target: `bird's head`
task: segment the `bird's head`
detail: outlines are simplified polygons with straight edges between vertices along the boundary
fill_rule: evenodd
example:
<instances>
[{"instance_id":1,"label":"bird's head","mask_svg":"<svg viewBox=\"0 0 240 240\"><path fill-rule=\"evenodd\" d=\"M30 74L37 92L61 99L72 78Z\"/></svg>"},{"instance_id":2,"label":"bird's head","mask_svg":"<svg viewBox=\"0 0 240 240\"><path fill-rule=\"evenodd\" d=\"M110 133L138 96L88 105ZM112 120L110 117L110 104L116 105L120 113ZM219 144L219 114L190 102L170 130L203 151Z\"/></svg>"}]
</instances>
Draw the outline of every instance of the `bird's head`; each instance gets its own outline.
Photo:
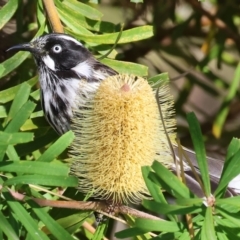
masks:
<instances>
[{"instance_id":1,"label":"bird's head","mask_svg":"<svg viewBox=\"0 0 240 240\"><path fill-rule=\"evenodd\" d=\"M74 38L70 36L65 34L51 33L52 34L47 34L40 37L29 43L25 43L14 46L8 49L7 51L15 50L16 51L28 51L32 53L35 59L39 68L43 65L54 71L61 70L69 70L73 68L79 64L91 58L91 53L78 41Z\"/></svg>"}]
</instances>

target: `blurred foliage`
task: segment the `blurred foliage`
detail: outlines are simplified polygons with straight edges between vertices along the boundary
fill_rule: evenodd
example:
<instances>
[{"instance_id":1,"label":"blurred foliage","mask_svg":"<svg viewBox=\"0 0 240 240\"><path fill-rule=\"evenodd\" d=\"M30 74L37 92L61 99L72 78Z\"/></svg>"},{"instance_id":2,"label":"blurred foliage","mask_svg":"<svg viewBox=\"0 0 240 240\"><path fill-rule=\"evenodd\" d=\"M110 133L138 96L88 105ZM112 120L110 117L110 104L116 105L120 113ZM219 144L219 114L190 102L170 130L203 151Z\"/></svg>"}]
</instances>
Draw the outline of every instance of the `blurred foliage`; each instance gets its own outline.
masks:
<instances>
[{"instance_id":1,"label":"blurred foliage","mask_svg":"<svg viewBox=\"0 0 240 240\"><path fill-rule=\"evenodd\" d=\"M85 44L97 58L107 55L102 61L118 71L152 77L163 72L169 72L173 94L175 95L179 137L184 145L191 145L185 112L194 111L201 123L205 142L208 149L220 155L225 153L226 148L233 136L240 137L240 114L239 92L240 70L239 58L240 42L240 0L172 0L122 1L112 0L96 1L54 0L66 33L74 36ZM40 208L30 199L23 204L15 201L7 189L22 192L29 196L54 200L59 198L63 188L65 198L82 200L83 196L75 190L76 178L69 176L69 161L65 150L73 138L71 131L59 138L45 120L41 109L36 67L32 58L28 53L20 52L14 55L4 52L8 47L23 42L27 42L36 37L52 30L45 15L42 1L20 0L0 1L0 79L0 172L1 197L0 204L0 238L6 239L75 239L91 239L93 235L81 227L85 219L90 216L90 212L65 209ZM217 232L218 239L237 239L239 224L236 213L237 201L232 200L233 209L228 201L220 200L224 188L232 176L226 175L217 193L221 204L230 208L219 207L217 211L223 218L214 218L218 225L217 230L224 226L224 230ZM211 222L212 212L207 207L194 221L203 227L201 240L213 227ZM164 231L172 227L178 234L181 224L168 225L169 228L156 229L151 224L147 231ZM139 228L141 220L137 223L138 233L143 235L137 239L151 239L144 229ZM105 226L99 228L94 238L99 240L105 231ZM204 184L208 185L206 166L202 165ZM235 144L234 153L238 154L238 144L236 139L231 146ZM234 169L230 163L226 171L229 175ZM156 205L147 203L143 204L151 210ZM178 210L177 214L190 213L192 211ZM179 235L168 236L155 239L170 239ZM174 80L178 76L187 71L187 75ZM171 214L172 209L170 208L164 214ZM107 235L112 239L111 231L107 231ZM182 234L187 232L186 225ZM229 238L224 238L223 231ZM229 212L234 214L229 218ZM175 220L175 215L169 218ZM233 233L228 229L234 228ZM204 214L209 217L203 219ZM195 209L200 209L199 204ZM87 220L92 221L91 217Z\"/></svg>"}]
</instances>

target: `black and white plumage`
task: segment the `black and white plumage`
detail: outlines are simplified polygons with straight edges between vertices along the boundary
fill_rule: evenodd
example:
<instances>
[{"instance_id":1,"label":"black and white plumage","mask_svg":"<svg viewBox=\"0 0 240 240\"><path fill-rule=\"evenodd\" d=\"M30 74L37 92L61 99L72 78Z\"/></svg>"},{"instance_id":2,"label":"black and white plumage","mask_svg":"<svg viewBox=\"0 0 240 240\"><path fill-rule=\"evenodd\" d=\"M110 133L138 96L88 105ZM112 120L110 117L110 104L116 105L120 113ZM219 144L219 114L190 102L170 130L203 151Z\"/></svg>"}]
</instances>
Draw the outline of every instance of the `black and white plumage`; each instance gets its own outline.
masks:
<instances>
[{"instance_id":1,"label":"black and white plumage","mask_svg":"<svg viewBox=\"0 0 240 240\"><path fill-rule=\"evenodd\" d=\"M78 41L74 38L65 34L52 33L52 34L43 35L32 42L18 45L12 47L7 50L13 50L28 51L32 53L38 68L40 85L41 87L41 97L42 107L46 118L50 124L56 131L58 134L62 134L70 130L70 123L74 108L76 108L76 96L80 102L81 100L80 94L87 96L89 92L95 91L102 80L109 76L118 74L116 71L96 60L92 54Z\"/></svg>"},{"instance_id":2,"label":"black and white plumage","mask_svg":"<svg viewBox=\"0 0 240 240\"><path fill-rule=\"evenodd\" d=\"M46 118L52 127L60 134L67 132L70 128L71 118L73 114L73 109L76 108L76 98L81 102L81 95L88 96L89 93L96 91L101 81L109 76L116 75L116 71L96 60L92 54L78 41L70 35L53 33L42 36L32 42L11 47L8 51L13 50L28 51L32 53L38 67L41 90L41 98L43 110ZM211 179L211 183L216 186L219 180L223 164L223 162L212 158L208 158L209 165L210 169L209 172ZM196 194L201 195L201 190L193 177L190 168L185 168L188 184L191 190L196 192ZM240 191L239 186L240 177L238 176L229 184L229 195L239 194ZM197 170L198 170L196 162L195 153L185 149Z\"/></svg>"}]
</instances>

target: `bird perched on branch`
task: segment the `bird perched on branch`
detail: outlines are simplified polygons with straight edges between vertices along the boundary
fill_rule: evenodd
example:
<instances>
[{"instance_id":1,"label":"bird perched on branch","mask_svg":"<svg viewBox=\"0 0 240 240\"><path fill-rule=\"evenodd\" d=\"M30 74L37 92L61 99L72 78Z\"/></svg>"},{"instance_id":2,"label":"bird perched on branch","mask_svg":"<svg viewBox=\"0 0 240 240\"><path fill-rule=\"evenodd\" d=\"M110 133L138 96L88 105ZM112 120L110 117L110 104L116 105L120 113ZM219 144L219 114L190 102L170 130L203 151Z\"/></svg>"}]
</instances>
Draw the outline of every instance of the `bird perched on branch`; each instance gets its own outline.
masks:
<instances>
[{"instance_id":1,"label":"bird perched on branch","mask_svg":"<svg viewBox=\"0 0 240 240\"><path fill-rule=\"evenodd\" d=\"M75 97L80 94L85 95L96 90L102 80L109 76L116 75L116 71L96 60L88 49L84 47L81 43L71 36L64 34L51 33L44 35L29 43L20 44L12 47L7 50L8 51L14 50L19 51L28 51L32 53L38 68L41 93L41 101L43 110L46 118L49 123L55 130L60 135L70 130L70 122L73 114L72 111L76 104ZM82 79L82 83L80 87L80 83Z\"/></svg>"},{"instance_id":2,"label":"bird perched on branch","mask_svg":"<svg viewBox=\"0 0 240 240\"><path fill-rule=\"evenodd\" d=\"M110 76L119 74L111 68L101 63L78 41L69 35L63 34L51 33L40 37L29 43L19 44L8 49L8 51L12 50L21 51L28 51L32 53L38 68L41 93L41 102L44 113L47 120L57 133L61 135L70 130L71 120L73 113L73 109L77 107L76 98L77 96L79 101L86 101L87 96L94 92L98 89L100 82ZM220 176L223 163L222 161L217 161L216 159L208 158L212 183L217 184L218 180ZM196 182L190 172L188 185L192 186L193 190L198 188ZM196 168L196 163L194 153L185 149Z\"/></svg>"}]
</instances>

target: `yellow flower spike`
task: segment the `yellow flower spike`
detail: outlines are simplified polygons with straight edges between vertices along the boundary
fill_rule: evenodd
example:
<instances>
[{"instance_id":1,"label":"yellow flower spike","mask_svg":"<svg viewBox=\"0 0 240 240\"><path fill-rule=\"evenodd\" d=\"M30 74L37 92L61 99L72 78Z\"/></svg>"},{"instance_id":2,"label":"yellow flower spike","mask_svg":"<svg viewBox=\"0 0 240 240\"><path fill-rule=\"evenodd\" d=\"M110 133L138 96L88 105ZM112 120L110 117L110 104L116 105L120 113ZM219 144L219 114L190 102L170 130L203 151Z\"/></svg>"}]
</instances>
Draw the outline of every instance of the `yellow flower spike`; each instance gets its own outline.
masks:
<instances>
[{"instance_id":1,"label":"yellow flower spike","mask_svg":"<svg viewBox=\"0 0 240 240\"><path fill-rule=\"evenodd\" d=\"M171 165L173 161L156 102L155 93L147 81L142 78L131 75L118 75L109 77L102 82L97 90L92 96L88 96L77 111L73 120L73 127L76 136L72 146L71 155L74 159L71 167L72 173L79 178L79 190L85 193L91 192L93 197L118 203L126 203L130 202L137 203L147 196L148 192L142 176L141 167L147 165L151 165L154 160L158 160L167 166ZM163 116L167 130L171 139L175 139L175 123L172 97L169 92L168 83L162 84L159 95Z\"/></svg>"}]
</instances>

